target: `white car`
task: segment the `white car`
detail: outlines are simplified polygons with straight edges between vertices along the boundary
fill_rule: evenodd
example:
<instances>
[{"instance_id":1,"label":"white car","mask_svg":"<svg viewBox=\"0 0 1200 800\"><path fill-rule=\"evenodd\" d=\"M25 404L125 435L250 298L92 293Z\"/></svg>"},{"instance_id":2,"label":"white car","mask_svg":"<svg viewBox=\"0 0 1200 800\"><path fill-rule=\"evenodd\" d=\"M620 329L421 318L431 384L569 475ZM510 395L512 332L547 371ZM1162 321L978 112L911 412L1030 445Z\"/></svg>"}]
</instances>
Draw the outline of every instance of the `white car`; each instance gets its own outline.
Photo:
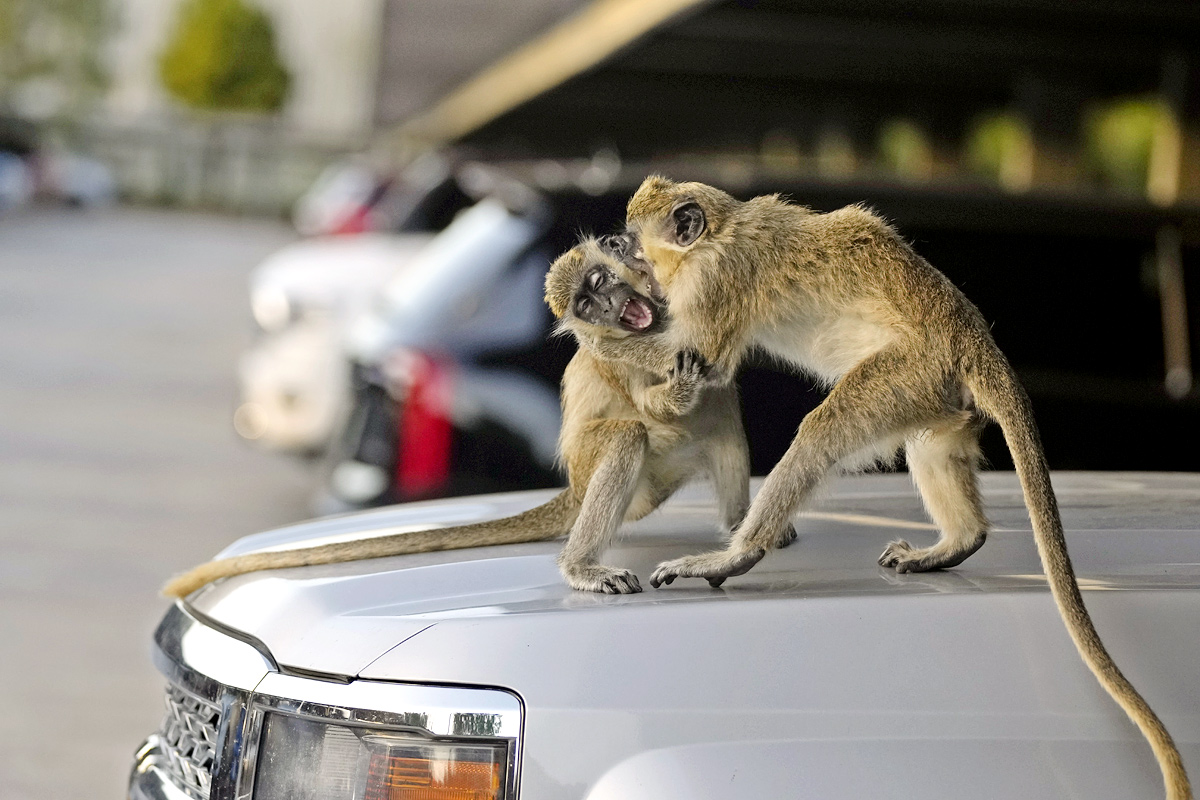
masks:
<instances>
[{"instance_id":1,"label":"white car","mask_svg":"<svg viewBox=\"0 0 1200 800\"><path fill-rule=\"evenodd\" d=\"M260 332L253 346L242 355L238 367L241 400L233 418L236 429L243 437L269 448L297 454L322 451L350 403L350 366L343 347L344 330L350 321L366 313L385 286L412 264L416 255L434 238L432 233L367 233L354 236L333 236L302 240L283 247L255 269L250 278L250 307Z\"/></svg>"},{"instance_id":2,"label":"white car","mask_svg":"<svg viewBox=\"0 0 1200 800\"><path fill-rule=\"evenodd\" d=\"M1016 480L1011 473L986 473L982 487L996 527L985 547L959 568L939 573L897 574L874 561L889 540L935 538L906 475L839 479L819 509L796 519L799 541L716 590L693 580L627 597L580 593L565 587L555 565L556 542L433 553L239 576L207 587L171 607L156 634L155 658L167 681L167 718L136 756L129 792L134 799L395 800L607 800L812 798L816 800L912 799L1121 800L1163 797L1160 774L1146 742L1080 661L1046 588ZM1200 768L1200 475L1059 472L1054 479L1086 601L1112 654L1171 730L1194 778ZM517 512L552 496L534 492L410 504L314 522L241 539L224 556L473 521ZM647 576L657 561L716 545L714 502L706 489L693 488L629 530L606 560Z\"/></svg>"}]
</instances>

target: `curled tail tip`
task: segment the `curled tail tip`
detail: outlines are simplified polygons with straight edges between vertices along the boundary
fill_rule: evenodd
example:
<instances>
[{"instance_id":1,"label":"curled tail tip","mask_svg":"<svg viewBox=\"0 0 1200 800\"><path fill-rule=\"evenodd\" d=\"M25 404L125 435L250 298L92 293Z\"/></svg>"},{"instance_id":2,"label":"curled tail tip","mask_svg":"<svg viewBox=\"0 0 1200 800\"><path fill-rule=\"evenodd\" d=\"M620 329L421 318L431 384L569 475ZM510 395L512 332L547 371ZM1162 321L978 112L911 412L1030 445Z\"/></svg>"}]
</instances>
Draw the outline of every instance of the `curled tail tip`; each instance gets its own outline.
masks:
<instances>
[{"instance_id":1,"label":"curled tail tip","mask_svg":"<svg viewBox=\"0 0 1200 800\"><path fill-rule=\"evenodd\" d=\"M176 575L166 582L159 591L161 595L168 598L177 599L185 597L206 585L218 579L235 573L228 570L228 565L221 561L215 561L203 564L181 574Z\"/></svg>"},{"instance_id":2,"label":"curled tail tip","mask_svg":"<svg viewBox=\"0 0 1200 800\"><path fill-rule=\"evenodd\" d=\"M203 585L191 578L191 573L186 573L171 579L160 588L160 595L169 599L180 599L186 596L196 589Z\"/></svg>"}]
</instances>

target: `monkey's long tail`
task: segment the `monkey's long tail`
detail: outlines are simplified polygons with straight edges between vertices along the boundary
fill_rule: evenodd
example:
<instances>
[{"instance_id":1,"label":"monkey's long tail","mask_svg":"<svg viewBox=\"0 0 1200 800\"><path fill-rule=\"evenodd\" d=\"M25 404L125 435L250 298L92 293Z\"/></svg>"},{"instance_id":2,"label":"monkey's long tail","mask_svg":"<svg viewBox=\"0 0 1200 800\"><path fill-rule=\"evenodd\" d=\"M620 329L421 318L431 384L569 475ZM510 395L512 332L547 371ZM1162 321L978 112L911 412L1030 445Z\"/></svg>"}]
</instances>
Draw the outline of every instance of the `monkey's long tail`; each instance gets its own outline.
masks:
<instances>
[{"instance_id":1,"label":"monkey's long tail","mask_svg":"<svg viewBox=\"0 0 1200 800\"><path fill-rule=\"evenodd\" d=\"M1047 465L1028 396L1004 356L988 354L977 363L977 370L967 377L967 384L975 395L978 406L999 423L1013 458L1029 512L1038 550L1052 593L1065 624L1081 656L1100 683L1139 728L1150 744L1162 772L1167 800L1192 800L1193 794L1180 754L1167 730L1148 704L1121 672L1106 649L1083 603L1066 545L1062 524Z\"/></svg>"},{"instance_id":2,"label":"monkey's long tail","mask_svg":"<svg viewBox=\"0 0 1200 800\"><path fill-rule=\"evenodd\" d=\"M250 554L207 562L171 579L160 591L167 597L183 597L217 579L256 571L370 559L396 555L548 540L567 533L578 515L580 504L571 489L567 488L545 504L509 517L454 527L402 533L306 548Z\"/></svg>"}]
</instances>

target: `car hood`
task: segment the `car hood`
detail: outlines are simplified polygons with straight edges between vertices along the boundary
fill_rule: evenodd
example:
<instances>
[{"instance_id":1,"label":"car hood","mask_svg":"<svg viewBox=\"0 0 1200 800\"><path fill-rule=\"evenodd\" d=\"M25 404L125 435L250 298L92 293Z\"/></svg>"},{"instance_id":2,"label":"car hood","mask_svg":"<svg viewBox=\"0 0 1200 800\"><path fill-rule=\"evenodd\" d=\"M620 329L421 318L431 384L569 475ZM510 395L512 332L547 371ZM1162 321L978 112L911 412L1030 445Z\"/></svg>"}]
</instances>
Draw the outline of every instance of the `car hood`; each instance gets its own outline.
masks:
<instances>
[{"instance_id":1,"label":"car hood","mask_svg":"<svg viewBox=\"0 0 1200 800\"><path fill-rule=\"evenodd\" d=\"M487 659L471 658L471 649L494 654L514 640L536 640L556 647L566 642L617 642L630 652L654 652L667 632L694 631L697 637L753 648L767 629L786 628L818 608L853 619L881 605L913 609L927 602L1004 605L1014 597L1047 592L1018 484L1011 472L982 475L985 502L994 527L986 547L957 569L940 573L899 575L874 563L888 541L901 537L925 544L936 536L906 475L860 476L838 480L816 509L797 518L798 543L766 557L755 569L714 591L701 581L683 581L628 597L572 592L562 581L554 560L562 544L550 542L421 554L237 576L206 587L186 600L196 613L260 640L282 666L334 675L494 684L521 680ZM1053 477L1075 563L1090 606L1095 592L1181 590L1200 588L1200 476L1121 473L1058 473ZM512 514L551 498L554 492L525 492L410 504L314 521L241 539L219 555L228 556L465 523ZM625 527L622 539L605 557L606 563L632 568L645 583L655 563L719 545L712 493L698 487L683 491L650 518ZM457 652L453 670L441 662L421 666L416 651L434 646ZM1041 599L1035 604L1054 620L1054 606Z\"/></svg>"}]
</instances>

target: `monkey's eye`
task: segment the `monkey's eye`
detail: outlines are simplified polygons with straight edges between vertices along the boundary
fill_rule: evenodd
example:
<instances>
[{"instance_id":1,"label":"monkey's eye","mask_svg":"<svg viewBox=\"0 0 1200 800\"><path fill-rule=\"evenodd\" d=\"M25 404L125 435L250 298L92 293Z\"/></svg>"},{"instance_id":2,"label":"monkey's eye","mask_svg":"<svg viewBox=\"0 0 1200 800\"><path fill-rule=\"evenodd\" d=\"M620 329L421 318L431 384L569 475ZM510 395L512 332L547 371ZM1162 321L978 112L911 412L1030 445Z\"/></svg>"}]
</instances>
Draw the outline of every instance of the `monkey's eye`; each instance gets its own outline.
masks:
<instances>
[{"instance_id":1,"label":"monkey's eye","mask_svg":"<svg viewBox=\"0 0 1200 800\"><path fill-rule=\"evenodd\" d=\"M577 315L581 317L586 315L591 306L591 302L589 298L585 297L580 297L576 302L575 310Z\"/></svg>"},{"instance_id":2,"label":"monkey's eye","mask_svg":"<svg viewBox=\"0 0 1200 800\"><path fill-rule=\"evenodd\" d=\"M591 273L588 277L588 284L590 288L594 290L599 288L604 283L605 277L603 271L597 270Z\"/></svg>"}]
</instances>

